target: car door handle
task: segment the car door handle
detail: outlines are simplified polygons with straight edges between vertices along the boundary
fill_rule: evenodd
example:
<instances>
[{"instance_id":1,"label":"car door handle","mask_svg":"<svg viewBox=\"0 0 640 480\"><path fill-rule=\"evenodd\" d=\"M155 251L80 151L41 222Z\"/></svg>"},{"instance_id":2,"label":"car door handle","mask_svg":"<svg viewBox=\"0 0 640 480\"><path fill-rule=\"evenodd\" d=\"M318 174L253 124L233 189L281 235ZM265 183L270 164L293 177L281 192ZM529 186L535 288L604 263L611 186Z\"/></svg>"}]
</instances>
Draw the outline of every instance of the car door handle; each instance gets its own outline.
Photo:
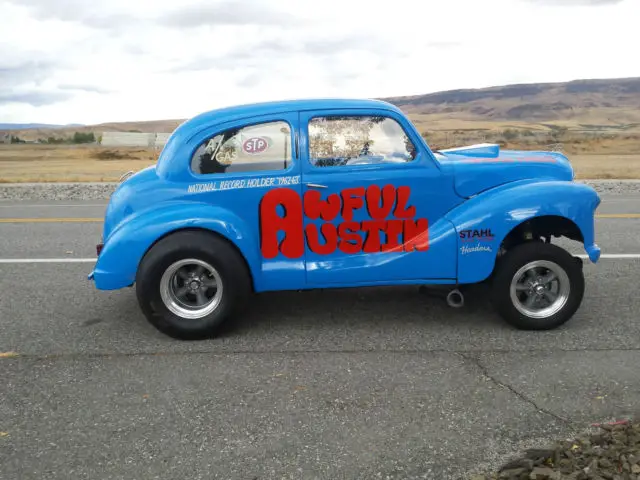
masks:
<instances>
[{"instance_id":1,"label":"car door handle","mask_svg":"<svg viewBox=\"0 0 640 480\"><path fill-rule=\"evenodd\" d=\"M310 188L315 188L324 189L329 187L326 185L311 183L307 183L306 186Z\"/></svg>"}]
</instances>

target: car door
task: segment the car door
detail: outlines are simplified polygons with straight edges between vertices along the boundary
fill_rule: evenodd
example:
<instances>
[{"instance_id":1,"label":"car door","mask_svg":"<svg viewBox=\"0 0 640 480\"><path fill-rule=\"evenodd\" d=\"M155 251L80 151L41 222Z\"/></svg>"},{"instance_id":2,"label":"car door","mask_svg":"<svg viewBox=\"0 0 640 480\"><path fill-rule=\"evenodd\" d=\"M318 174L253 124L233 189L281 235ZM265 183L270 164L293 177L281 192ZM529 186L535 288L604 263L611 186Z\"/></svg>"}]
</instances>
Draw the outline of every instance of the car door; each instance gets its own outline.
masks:
<instances>
[{"instance_id":1,"label":"car door","mask_svg":"<svg viewBox=\"0 0 640 480\"><path fill-rule=\"evenodd\" d=\"M452 178L443 172L416 131L403 115L390 110L379 109L359 110L331 110L300 112L301 141L300 146L305 239L306 281L311 286L392 283L437 281L441 283L454 282L456 275L457 241L454 226L442 216L461 200L454 192Z\"/></svg>"},{"instance_id":2,"label":"car door","mask_svg":"<svg viewBox=\"0 0 640 480\"><path fill-rule=\"evenodd\" d=\"M217 126L199 134L191 159L191 180L197 182L189 185L189 192L198 195L200 200L219 209L217 220L226 222L226 228L240 232L254 248L255 257L260 259L258 265L252 264L256 290L297 289L305 285L304 252L301 244L293 255L264 247L265 236L270 243L282 245L284 236L284 231L269 230L276 224L272 217L281 214L282 206L270 200L284 198L300 202L301 192L299 159L296 151L298 131L298 112L290 112L273 115L266 115L230 122ZM302 231L302 220L300 216L298 229ZM291 241L287 239L283 245L287 246Z\"/></svg>"}]
</instances>

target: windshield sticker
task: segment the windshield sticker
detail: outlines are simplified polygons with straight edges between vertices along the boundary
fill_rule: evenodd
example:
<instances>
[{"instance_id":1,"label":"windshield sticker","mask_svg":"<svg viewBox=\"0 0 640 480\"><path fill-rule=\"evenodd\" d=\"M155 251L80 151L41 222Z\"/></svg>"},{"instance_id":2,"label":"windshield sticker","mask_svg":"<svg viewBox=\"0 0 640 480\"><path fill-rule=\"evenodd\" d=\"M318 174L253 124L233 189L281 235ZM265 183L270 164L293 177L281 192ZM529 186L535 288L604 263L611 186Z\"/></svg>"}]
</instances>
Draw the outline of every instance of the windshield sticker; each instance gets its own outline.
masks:
<instances>
[{"instance_id":1,"label":"windshield sticker","mask_svg":"<svg viewBox=\"0 0 640 480\"><path fill-rule=\"evenodd\" d=\"M224 180L193 184L189 185L187 189L188 193L197 193L248 188L277 187L277 186L296 185L300 183L300 175L296 176L276 177L267 177L247 179L237 180Z\"/></svg>"},{"instance_id":2,"label":"windshield sticker","mask_svg":"<svg viewBox=\"0 0 640 480\"><path fill-rule=\"evenodd\" d=\"M256 155L262 153L268 149L269 145L268 140L264 137L252 137L245 140L242 145L242 148L245 153L252 155Z\"/></svg>"},{"instance_id":3,"label":"windshield sticker","mask_svg":"<svg viewBox=\"0 0 640 480\"><path fill-rule=\"evenodd\" d=\"M324 200L320 191L308 190L302 198L297 191L287 188L273 189L264 195L260 204L260 231L262 255L269 260L281 254L288 258L301 258L304 254L306 246L311 252L321 255L329 255L338 250L347 254L425 251L429 249L429 224L427 218L416 218L416 208L408 203L411 193L410 187L387 185L382 189L376 185L366 187L347 188L337 193L330 194ZM359 221L354 220L355 211L365 211L370 219ZM325 221L305 225L305 219ZM342 222L330 223L340 215ZM278 214L280 210L284 211L283 215Z\"/></svg>"}]
</instances>

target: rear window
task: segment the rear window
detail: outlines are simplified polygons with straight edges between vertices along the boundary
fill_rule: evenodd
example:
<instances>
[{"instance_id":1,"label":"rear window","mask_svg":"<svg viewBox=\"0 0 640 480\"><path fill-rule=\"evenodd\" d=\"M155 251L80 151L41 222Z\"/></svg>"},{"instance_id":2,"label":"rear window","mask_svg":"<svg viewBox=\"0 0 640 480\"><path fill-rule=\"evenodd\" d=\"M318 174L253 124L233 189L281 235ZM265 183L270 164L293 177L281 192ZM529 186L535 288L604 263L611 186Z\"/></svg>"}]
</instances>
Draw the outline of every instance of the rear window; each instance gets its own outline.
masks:
<instances>
[{"instance_id":1,"label":"rear window","mask_svg":"<svg viewBox=\"0 0 640 480\"><path fill-rule=\"evenodd\" d=\"M291 126L285 121L275 121L226 130L208 138L196 150L191 161L191 168L194 173L201 174L217 174L261 171L284 170L290 165L292 145Z\"/></svg>"}]
</instances>

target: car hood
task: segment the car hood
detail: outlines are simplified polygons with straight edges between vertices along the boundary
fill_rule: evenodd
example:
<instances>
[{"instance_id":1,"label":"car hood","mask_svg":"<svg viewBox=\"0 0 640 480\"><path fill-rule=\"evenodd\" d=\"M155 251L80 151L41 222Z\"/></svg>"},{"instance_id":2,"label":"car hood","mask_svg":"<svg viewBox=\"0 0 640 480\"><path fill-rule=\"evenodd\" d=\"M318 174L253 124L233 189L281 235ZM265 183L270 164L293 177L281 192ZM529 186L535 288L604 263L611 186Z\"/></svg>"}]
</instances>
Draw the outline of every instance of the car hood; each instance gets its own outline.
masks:
<instances>
[{"instance_id":1,"label":"car hood","mask_svg":"<svg viewBox=\"0 0 640 480\"><path fill-rule=\"evenodd\" d=\"M453 169L455 177L455 188L458 195L467 198L486 190L506 183L528 179L573 180L574 176L573 168L566 156L559 152L545 151L529 151L501 150L498 144L479 144L464 147L441 150L434 153L438 161L443 164L447 164Z\"/></svg>"}]
</instances>

